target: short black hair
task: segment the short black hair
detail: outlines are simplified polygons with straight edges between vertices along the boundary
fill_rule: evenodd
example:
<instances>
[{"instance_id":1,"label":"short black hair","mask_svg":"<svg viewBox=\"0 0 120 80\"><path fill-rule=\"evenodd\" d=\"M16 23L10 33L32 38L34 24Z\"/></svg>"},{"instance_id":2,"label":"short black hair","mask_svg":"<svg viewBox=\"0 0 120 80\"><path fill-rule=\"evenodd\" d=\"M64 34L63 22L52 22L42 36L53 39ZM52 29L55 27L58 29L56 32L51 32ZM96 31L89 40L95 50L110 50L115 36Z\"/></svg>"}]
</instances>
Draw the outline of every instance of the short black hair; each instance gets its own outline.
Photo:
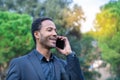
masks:
<instances>
[{"instance_id":1,"label":"short black hair","mask_svg":"<svg viewBox=\"0 0 120 80\"><path fill-rule=\"evenodd\" d=\"M36 45L36 40L34 34L34 32L40 30L41 28L41 23L46 20L50 20L53 21L51 18L47 17L41 17L43 18L38 18L34 20L31 27L31 31L33 39Z\"/></svg>"}]
</instances>

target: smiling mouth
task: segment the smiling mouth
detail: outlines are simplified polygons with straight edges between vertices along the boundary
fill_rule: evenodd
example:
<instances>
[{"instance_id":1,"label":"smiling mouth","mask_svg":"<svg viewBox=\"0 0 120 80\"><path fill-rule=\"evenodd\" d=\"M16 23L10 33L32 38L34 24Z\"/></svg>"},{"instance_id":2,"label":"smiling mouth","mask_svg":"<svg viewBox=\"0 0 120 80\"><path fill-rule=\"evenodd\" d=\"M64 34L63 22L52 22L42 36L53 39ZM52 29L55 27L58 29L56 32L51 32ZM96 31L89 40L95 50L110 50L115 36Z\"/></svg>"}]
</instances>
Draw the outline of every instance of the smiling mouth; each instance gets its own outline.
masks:
<instances>
[{"instance_id":1,"label":"smiling mouth","mask_svg":"<svg viewBox=\"0 0 120 80\"><path fill-rule=\"evenodd\" d=\"M56 41L58 39L56 38L52 37L54 38L49 38L49 40L53 40Z\"/></svg>"},{"instance_id":2,"label":"smiling mouth","mask_svg":"<svg viewBox=\"0 0 120 80\"><path fill-rule=\"evenodd\" d=\"M56 44L56 38L49 38L50 41L52 41L52 43Z\"/></svg>"}]
</instances>

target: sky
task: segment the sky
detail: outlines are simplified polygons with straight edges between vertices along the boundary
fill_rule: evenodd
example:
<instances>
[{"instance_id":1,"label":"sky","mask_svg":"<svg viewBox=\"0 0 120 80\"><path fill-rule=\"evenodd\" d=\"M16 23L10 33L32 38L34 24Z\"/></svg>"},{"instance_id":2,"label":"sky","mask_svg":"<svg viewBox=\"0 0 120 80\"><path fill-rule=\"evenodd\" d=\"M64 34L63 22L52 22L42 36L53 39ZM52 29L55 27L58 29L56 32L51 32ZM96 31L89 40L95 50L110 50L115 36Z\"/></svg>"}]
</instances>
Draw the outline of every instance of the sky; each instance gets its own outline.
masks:
<instances>
[{"instance_id":1,"label":"sky","mask_svg":"<svg viewBox=\"0 0 120 80\"><path fill-rule=\"evenodd\" d=\"M91 29L94 30L93 25L93 21L95 18L96 12L97 14L100 10L100 7L105 4L109 2L111 0L73 0L73 4L71 5L76 4L77 4L82 7L83 10L85 14L86 20L86 21L82 23L81 32L84 33L90 31Z\"/></svg>"}]
</instances>

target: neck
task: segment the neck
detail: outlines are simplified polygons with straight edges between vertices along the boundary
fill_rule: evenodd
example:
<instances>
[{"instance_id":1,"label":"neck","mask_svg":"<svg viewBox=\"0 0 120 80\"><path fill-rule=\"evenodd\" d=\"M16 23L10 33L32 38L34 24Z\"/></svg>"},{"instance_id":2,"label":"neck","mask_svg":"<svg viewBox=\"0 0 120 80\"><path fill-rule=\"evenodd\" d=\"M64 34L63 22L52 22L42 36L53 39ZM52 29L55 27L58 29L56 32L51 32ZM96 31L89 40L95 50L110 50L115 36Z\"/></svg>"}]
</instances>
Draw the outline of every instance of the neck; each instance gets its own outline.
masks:
<instances>
[{"instance_id":1,"label":"neck","mask_svg":"<svg viewBox=\"0 0 120 80\"><path fill-rule=\"evenodd\" d=\"M51 56L50 49L48 49L40 45L37 45L36 43L36 50L40 53L48 60L50 59L50 54Z\"/></svg>"}]
</instances>

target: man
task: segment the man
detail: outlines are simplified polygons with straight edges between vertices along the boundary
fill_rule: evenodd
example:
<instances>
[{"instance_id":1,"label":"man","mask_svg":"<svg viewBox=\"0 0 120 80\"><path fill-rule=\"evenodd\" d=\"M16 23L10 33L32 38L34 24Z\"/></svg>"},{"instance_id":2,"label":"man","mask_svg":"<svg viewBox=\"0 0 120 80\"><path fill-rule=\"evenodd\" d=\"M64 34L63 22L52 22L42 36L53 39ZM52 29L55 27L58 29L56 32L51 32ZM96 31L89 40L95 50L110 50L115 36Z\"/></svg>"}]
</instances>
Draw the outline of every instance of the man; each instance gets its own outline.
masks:
<instances>
[{"instance_id":1,"label":"man","mask_svg":"<svg viewBox=\"0 0 120 80\"><path fill-rule=\"evenodd\" d=\"M13 59L10 64L6 80L84 80L83 77L82 70L81 72L80 65L78 59L75 55L75 54L71 49L71 47L67 38L67 37L62 36L58 36L57 34L56 27L52 19L48 18L37 18L32 24L31 32L32 32L33 39L35 43L36 47L37 48L33 50L28 54L24 56L17 58ZM56 48L60 53L66 56L66 61L63 60L56 57L55 55L51 54L50 49L53 49L51 48ZM63 49L56 47L56 40L58 39L63 40L65 44L64 49Z\"/></svg>"}]
</instances>

